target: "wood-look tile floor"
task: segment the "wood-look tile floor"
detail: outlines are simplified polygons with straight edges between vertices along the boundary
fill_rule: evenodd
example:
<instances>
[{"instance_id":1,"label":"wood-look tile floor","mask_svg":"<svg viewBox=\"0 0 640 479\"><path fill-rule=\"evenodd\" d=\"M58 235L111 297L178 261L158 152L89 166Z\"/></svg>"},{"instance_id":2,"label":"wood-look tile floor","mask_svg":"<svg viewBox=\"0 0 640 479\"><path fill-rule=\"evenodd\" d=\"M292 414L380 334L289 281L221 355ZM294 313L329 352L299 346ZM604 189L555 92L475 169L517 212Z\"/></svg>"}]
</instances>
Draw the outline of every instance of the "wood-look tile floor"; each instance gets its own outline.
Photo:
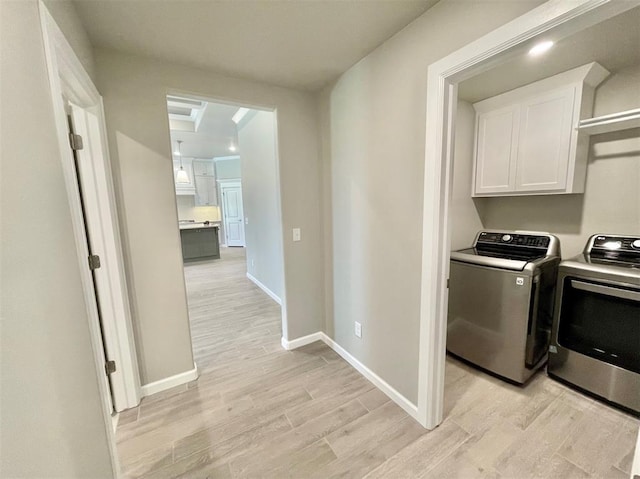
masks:
<instances>
[{"instance_id":1,"label":"wood-look tile floor","mask_svg":"<svg viewBox=\"0 0 640 479\"><path fill-rule=\"evenodd\" d=\"M318 342L291 352L281 349L280 308L246 278L244 250L223 248L222 260L185 266L195 358L201 373L197 381L144 399L139 407L122 413L117 433L119 456L127 477L172 478L234 478L238 477L301 478L447 478L573 478L628 478L639 420L592 400L538 373L524 388L510 385L448 357L446 364L445 422L434 431L425 430L325 345Z\"/></svg>"}]
</instances>

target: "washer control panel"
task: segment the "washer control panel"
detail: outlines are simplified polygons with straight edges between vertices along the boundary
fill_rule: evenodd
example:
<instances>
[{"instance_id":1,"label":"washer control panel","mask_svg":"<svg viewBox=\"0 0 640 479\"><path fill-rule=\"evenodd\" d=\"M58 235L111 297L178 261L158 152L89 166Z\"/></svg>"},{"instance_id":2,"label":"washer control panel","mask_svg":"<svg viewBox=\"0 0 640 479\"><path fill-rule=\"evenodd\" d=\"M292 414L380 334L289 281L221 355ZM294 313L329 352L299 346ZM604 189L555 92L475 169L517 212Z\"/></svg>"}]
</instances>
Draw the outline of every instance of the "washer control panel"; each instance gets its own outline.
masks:
<instances>
[{"instance_id":1,"label":"washer control panel","mask_svg":"<svg viewBox=\"0 0 640 479\"><path fill-rule=\"evenodd\" d=\"M596 235L593 239L590 247L587 252L595 251L604 252L615 252L629 254L635 254L640 255L640 237L617 236L601 235Z\"/></svg>"},{"instance_id":2,"label":"washer control panel","mask_svg":"<svg viewBox=\"0 0 640 479\"><path fill-rule=\"evenodd\" d=\"M549 236L524 234L516 233L492 232L480 232L477 240L477 244L488 244L522 247L538 248L545 249L549 246L550 240Z\"/></svg>"}]
</instances>

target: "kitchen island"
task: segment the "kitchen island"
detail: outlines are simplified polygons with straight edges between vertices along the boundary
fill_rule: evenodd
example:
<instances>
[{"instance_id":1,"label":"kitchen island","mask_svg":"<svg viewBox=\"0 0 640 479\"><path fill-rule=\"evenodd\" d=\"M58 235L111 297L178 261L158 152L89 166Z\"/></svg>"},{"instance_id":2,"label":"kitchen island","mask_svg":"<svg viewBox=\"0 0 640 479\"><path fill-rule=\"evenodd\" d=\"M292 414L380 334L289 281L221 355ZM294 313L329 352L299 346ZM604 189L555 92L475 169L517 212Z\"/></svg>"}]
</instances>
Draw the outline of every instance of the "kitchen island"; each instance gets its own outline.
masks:
<instances>
[{"instance_id":1,"label":"kitchen island","mask_svg":"<svg viewBox=\"0 0 640 479\"><path fill-rule=\"evenodd\" d=\"M219 226L217 224L188 222L179 224L180 231L183 260L188 261L203 260L220 258L220 253L218 235Z\"/></svg>"}]
</instances>

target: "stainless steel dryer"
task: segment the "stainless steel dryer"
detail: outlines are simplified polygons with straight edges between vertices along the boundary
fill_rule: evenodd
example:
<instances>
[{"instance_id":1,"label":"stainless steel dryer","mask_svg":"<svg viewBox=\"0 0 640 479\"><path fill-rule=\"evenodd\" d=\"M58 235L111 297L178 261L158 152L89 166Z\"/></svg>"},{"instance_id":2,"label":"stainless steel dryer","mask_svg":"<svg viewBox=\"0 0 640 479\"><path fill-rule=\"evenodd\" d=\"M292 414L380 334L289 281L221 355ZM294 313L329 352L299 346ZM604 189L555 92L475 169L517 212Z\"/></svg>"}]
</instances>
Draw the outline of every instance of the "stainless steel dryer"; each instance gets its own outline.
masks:
<instances>
[{"instance_id":1,"label":"stainless steel dryer","mask_svg":"<svg viewBox=\"0 0 640 479\"><path fill-rule=\"evenodd\" d=\"M551 234L504 231L481 231L477 235L472 247L451 253L449 289L447 348L449 352L491 372L517 383L523 383L546 362L551 329L557 268L560 261L560 246L557 238Z\"/></svg>"},{"instance_id":2,"label":"stainless steel dryer","mask_svg":"<svg viewBox=\"0 0 640 479\"><path fill-rule=\"evenodd\" d=\"M583 254L561 263L558 274L558 291L550 349L548 372L549 376L566 382L640 415L640 237L613 235L594 235L589 239Z\"/></svg>"}]
</instances>

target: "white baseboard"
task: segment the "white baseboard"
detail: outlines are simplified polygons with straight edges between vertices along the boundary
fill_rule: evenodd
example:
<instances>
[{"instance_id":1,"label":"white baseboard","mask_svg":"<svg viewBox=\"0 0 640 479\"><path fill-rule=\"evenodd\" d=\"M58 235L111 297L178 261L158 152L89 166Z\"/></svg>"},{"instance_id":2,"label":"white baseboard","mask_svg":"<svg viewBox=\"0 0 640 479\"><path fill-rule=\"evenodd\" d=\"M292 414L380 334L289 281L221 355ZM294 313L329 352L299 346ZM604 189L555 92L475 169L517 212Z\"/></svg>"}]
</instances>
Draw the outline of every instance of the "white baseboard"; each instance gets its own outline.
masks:
<instances>
[{"instance_id":1,"label":"white baseboard","mask_svg":"<svg viewBox=\"0 0 640 479\"><path fill-rule=\"evenodd\" d=\"M246 274L247 278L253 282L255 284L261 289L276 302L280 305L282 305L282 303L281 299L266 286L248 272Z\"/></svg>"},{"instance_id":2,"label":"white baseboard","mask_svg":"<svg viewBox=\"0 0 640 479\"><path fill-rule=\"evenodd\" d=\"M111 416L112 420L112 425L114 434L116 432L119 420L120 413L118 412L113 412Z\"/></svg>"},{"instance_id":3,"label":"white baseboard","mask_svg":"<svg viewBox=\"0 0 640 479\"><path fill-rule=\"evenodd\" d=\"M380 390L418 422L418 407L410 401L384 380L353 356L341 346L323 332L317 332L306 336L289 341L282 338L282 345L284 349L290 350L298 348L316 341L321 340L331 348L351 365L367 379L371 382Z\"/></svg>"},{"instance_id":4,"label":"white baseboard","mask_svg":"<svg viewBox=\"0 0 640 479\"><path fill-rule=\"evenodd\" d=\"M318 341L324 341L323 334L325 333L318 332L290 341L287 340L283 337L281 340L282 347L287 350L291 350L296 349L311 343Z\"/></svg>"},{"instance_id":5,"label":"white baseboard","mask_svg":"<svg viewBox=\"0 0 640 479\"><path fill-rule=\"evenodd\" d=\"M198 369L196 364L194 362L194 369L168 377L161 380L146 384L141 387L141 392L143 397L148 396L186 383L194 380L198 378Z\"/></svg>"}]
</instances>

